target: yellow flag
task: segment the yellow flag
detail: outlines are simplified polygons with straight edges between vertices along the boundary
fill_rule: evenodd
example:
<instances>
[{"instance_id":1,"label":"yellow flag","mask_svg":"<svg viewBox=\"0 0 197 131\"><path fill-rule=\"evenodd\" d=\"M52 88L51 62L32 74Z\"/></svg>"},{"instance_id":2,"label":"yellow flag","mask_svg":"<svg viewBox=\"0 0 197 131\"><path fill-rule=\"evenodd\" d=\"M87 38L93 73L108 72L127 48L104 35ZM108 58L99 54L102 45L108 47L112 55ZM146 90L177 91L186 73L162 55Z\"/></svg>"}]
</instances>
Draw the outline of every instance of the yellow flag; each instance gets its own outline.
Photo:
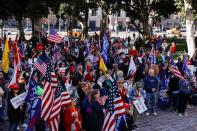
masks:
<instances>
[{"instance_id":1,"label":"yellow flag","mask_svg":"<svg viewBox=\"0 0 197 131\"><path fill-rule=\"evenodd\" d=\"M8 38L6 38L6 40L3 53L2 60L2 66L1 64L3 72L8 73L9 67L9 49L8 42Z\"/></svg>"},{"instance_id":2,"label":"yellow flag","mask_svg":"<svg viewBox=\"0 0 197 131\"><path fill-rule=\"evenodd\" d=\"M103 60L103 59L99 53L100 60L99 63L99 69L101 69L102 70L105 75L107 71L107 68Z\"/></svg>"}]
</instances>

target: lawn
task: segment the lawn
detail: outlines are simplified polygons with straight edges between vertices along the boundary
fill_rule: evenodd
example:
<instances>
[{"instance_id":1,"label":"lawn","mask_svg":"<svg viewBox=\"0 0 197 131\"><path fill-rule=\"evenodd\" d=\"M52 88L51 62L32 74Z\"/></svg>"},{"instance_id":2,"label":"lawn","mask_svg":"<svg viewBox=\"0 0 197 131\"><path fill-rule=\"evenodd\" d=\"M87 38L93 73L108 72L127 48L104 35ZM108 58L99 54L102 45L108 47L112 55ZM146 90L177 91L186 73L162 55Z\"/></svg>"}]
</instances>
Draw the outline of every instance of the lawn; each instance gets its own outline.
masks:
<instances>
[{"instance_id":1,"label":"lawn","mask_svg":"<svg viewBox=\"0 0 197 131\"><path fill-rule=\"evenodd\" d=\"M177 51L182 51L186 50L187 52L187 48L186 39L184 38L170 37L168 38L167 38L166 42L169 43L175 42L177 46Z\"/></svg>"}]
</instances>

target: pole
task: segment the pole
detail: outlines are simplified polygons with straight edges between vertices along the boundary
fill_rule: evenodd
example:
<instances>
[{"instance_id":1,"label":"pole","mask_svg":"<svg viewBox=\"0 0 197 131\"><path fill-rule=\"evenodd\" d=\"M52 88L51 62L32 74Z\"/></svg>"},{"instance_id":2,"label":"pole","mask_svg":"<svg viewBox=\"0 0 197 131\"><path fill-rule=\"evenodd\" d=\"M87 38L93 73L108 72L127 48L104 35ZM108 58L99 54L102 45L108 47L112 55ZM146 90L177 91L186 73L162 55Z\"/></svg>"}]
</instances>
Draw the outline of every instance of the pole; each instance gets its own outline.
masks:
<instances>
[{"instance_id":1,"label":"pole","mask_svg":"<svg viewBox=\"0 0 197 131\"><path fill-rule=\"evenodd\" d=\"M59 33L61 28L61 27L60 23L61 24L60 20L61 22L61 18L59 18Z\"/></svg>"},{"instance_id":2,"label":"pole","mask_svg":"<svg viewBox=\"0 0 197 131\"><path fill-rule=\"evenodd\" d=\"M50 20L50 15L48 15L48 35L50 32L50 21L49 18Z\"/></svg>"}]
</instances>

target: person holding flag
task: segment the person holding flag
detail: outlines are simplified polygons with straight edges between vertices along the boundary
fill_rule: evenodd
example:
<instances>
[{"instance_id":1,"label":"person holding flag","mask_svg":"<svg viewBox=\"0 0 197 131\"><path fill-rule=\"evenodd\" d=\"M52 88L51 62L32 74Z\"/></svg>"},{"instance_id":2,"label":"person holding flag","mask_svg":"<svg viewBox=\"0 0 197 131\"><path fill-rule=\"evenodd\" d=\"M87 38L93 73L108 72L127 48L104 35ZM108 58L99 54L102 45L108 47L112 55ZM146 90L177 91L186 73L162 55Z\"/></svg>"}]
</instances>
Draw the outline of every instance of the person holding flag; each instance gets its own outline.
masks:
<instances>
[{"instance_id":1,"label":"person holding flag","mask_svg":"<svg viewBox=\"0 0 197 131\"><path fill-rule=\"evenodd\" d=\"M42 97L44 90L39 86L37 86L36 91L36 93L37 97L34 97L32 101L32 105L30 111L30 117L28 126L26 130L27 131L33 131L34 129L35 126L35 130L38 131L44 131L46 130L46 126L45 123L41 117L41 109L42 101Z\"/></svg>"}]
</instances>

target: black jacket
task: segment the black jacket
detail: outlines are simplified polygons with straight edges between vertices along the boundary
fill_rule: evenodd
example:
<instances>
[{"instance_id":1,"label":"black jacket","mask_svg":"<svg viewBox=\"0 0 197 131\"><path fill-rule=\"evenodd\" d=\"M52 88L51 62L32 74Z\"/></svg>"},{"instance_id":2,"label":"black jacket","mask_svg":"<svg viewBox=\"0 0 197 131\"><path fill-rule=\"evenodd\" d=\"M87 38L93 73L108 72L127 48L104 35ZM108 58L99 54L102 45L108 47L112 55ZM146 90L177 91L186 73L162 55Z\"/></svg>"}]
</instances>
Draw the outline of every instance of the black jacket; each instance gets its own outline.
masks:
<instances>
[{"instance_id":1,"label":"black jacket","mask_svg":"<svg viewBox=\"0 0 197 131\"><path fill-rule=\"evenodd\" d=\"M14 123L16 122L20 122L20 114L21 110L20 112L20 107L19 107L16 109L15 110L10 101L10 100L15 97L12 92L9 92L8 97L8 110L7 115L8 113L8 119L10 122L14 122Z\"/></svg>"}]
</instances>

